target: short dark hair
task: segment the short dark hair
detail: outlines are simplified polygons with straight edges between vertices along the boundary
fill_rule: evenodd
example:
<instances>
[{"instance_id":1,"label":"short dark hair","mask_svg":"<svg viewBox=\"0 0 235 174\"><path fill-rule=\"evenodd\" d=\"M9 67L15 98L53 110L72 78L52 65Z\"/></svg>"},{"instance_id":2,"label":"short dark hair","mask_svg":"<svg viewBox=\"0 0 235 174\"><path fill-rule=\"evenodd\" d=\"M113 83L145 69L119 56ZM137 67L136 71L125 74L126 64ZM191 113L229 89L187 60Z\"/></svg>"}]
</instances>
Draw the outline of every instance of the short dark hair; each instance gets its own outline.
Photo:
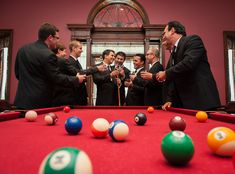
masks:
<instances>
[{"instance_id":1,"label":"short dark hair","mask_svg":"<svg viewBox=\"0 0 235 174\"><path fill-rule=\"evenodd\" d=\"M52 51L56 54L57 54L59 49L60 50L62 51L66 49L66 48L63 44L57 43L56 48L52 49Z\"/></svg>"},{"instance_id":2,"label":"short dark hair","mask_svg":"<svg viewBox=\"0 0 235 174\"><path fill-rule=\"evenodd\" d=\"M102 54L102 58L104 59L106 55L109 55L111 51L112 52L115 53L114 50L109 49L105 49L107 50L104 50Z\"/></svg>"},{"instance_id":3,"label":"short dark hair","mask_svg":"<svg viewBox=\"0 0 235 174\"><path fill-rule=\"evenodd\" d=\"M167 23L168 27L168 31L169 31L173 28L174 28L176 33L179 34L184 35L182 36L186 36L186 32L185 28L180 22L176 21L171 21Z\"/></svg>"},{"instance_id":4,"label":"short dark hair","mask_svg":"<svg viewBox=\"0 0 235 174\"><path fill-rule=\"evenodd\" d=\"M126 54L124 52L120 51L116 53L116 56L119 56L117 55L124 57L124 61L126 58Z\"/></svg>"},{"instance_id":5,"label":"short dark hair","mask_svg":"<svg viewBox=\"0 0 235 174\"><path fill-rule=\"evenodd\" d=\"M47 23L43 23L40 27L38 33L38 39L44 41L45 41L50 35L55 36L56 32L59 32L59 29L55 26L53 24Z\"/></svg>"},{"instance_id":6,"label":"short dark hair","mask_svg":"<svg viewBox=\"0 0 235 174\"><path fill-rule=\"evenodd\" d=\"M145 65L146 57L144 54L136 54L134 55L140 57L140 60L144 62Z\"/></svg>"}]
</instances>

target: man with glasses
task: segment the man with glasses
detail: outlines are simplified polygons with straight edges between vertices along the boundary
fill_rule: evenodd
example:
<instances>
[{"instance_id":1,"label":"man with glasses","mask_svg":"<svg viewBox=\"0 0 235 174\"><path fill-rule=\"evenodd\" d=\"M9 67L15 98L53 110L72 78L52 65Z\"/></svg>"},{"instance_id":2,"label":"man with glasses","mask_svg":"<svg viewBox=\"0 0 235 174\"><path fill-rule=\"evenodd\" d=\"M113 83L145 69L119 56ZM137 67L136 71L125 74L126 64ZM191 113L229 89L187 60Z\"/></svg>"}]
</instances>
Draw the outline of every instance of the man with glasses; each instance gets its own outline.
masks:
<instances>
[{"instance_id":1,"label":"man with glasses","mask_svg":"<svg viewBox=\"0 0 235 174\"><path fill-rule=\"evenodd\" d=\"M159 62L160 54L159 50L155 48L149 48L146 54L146 59L147 61L151 66L148 72L146 71L142 71L141 73L141 77L147 81L145 81L144 100L144 104L147 106L158 106L163 104L162 95L162 83L155 80L156 75L159 71L163 71L164 69L161 63Z\"/></svg>"},{"instance_id":2,"label":"man with glasses","mask_svg":"<svg viewBox=\"0 0 235 174\"><path fill-rule=\"evenodd\" d=\"M45 23L40 26L38 33L38 39L36 42L26 45L19 49L16 57L15 68L15 75L19 82L14 103L15 106L20 109L31 109L38 108L51 107L52 103L53 93L53 85L72 86L79 86L80 82L81 84L85 78L85 75L81 75L77 74L73 76L69 76L61 73L59 70L57 62L57 56L50 50L56 48L56 45L59 41L59 31L53 24Z\"/></svg>"}]
</instances>

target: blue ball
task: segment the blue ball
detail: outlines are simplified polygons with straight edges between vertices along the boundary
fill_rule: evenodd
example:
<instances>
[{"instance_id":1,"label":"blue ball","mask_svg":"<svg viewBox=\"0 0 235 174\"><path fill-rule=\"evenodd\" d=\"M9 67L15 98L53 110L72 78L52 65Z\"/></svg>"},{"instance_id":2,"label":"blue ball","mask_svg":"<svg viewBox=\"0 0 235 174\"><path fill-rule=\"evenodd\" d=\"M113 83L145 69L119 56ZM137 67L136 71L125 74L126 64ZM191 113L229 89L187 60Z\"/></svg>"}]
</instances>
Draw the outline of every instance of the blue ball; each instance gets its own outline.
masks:
<instances>
[{"instance_id":1,"label":"blue ball","mask_svg":"<svg viewBox=\"0 0 235 174\"><path fill-rule=\"evenodd\" d=\"M81 119L75 116L71 116L73 117L68 118L65 123L65 127L66 131L70 134L73 134L74 135L79 133L82 128L82 121L80 120Z\"/></svg>"},{"instance_id":2,"label":"blue ball","mask_svg":"<svg viewBox=\"0 0 235 174\"><path fill-rule=\"evenodd\" d=\"M115 141L124 141L128 135L129 133L129 128L128 126L124 121L120 120L115 120L117 121L113 121L110 125L109 132L110 137Z\"/></svg>"}]
</instances>

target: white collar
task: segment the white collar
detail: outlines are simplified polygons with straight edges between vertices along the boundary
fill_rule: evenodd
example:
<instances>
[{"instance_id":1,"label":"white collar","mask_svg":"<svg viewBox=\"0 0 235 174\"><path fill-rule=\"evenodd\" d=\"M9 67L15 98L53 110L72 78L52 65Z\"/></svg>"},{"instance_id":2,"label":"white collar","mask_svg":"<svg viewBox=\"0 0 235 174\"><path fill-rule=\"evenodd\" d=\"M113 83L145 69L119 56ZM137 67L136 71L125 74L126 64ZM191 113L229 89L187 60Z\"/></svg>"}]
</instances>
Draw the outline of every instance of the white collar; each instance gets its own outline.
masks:
<instances>
[{"instance_id":1,"label":"white collar","mask_svg":"<svg viewBox=\"0 0 235 174\"><path fill-rule=\"evenodd\" d=\"M175 43L174 45L176 48L175 47L175 52L176 52L179 42L182 37L182 36L179 38L178 39Z\"/></svg>"},{"instance_id":2,"label":"white collar","mask_svg":"<svg viewBox=\"0 0 235 174\"><path fill-rule=\"evenodd\" d=\"M79 59L70 54L70 57L74 58L76 62L78 60Z\"/></svg>"}]
</instances>

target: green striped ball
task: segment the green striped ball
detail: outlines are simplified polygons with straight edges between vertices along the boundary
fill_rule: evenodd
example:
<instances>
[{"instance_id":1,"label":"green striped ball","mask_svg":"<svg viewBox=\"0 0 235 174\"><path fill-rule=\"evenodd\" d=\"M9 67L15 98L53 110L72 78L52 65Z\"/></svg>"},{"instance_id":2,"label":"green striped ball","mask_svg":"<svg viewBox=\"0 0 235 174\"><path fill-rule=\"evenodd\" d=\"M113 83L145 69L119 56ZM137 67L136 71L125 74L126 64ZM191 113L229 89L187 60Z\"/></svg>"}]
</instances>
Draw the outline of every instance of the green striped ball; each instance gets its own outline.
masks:
<instances>
[{"instance_id":1,"label":"green striped ball","mask_svg":"<svg viewBox=\"0 0 235 174\"><path fill-rule=\"evenodd\" d=\"M68 147L64 147L56 150L50 153L50 154L45 157L40 166L39 173L40 174L92 174L92 165L90 160L87 154L83 151L79 150L75 148Z\"/></svg>"}]
</instances>

